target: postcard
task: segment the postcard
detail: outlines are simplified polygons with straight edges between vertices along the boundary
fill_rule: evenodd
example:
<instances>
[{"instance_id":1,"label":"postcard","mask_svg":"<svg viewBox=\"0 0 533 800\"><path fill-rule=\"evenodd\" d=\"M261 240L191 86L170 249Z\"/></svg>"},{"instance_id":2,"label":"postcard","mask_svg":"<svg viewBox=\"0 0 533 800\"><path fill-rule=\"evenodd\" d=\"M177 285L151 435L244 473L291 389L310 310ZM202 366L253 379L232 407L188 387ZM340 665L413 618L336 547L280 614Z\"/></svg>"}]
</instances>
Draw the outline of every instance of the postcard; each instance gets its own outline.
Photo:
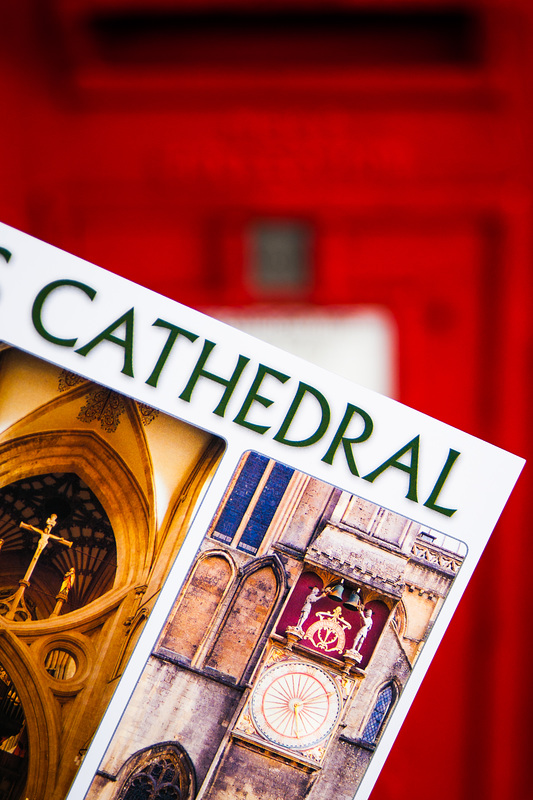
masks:
<instances>
[{"instance_id":1,"label":"postcard","mask_svg":"<svg viewBox=\"0 0 533 800\"><path fill-rule=\"evenodd\" d=\"M409 707L524 463L522 459L11 228L0 225L0 441L2 451L0 493L0 796L8 800L262 799L365 800L370 793Z\"/></svg>"}]
</instances>

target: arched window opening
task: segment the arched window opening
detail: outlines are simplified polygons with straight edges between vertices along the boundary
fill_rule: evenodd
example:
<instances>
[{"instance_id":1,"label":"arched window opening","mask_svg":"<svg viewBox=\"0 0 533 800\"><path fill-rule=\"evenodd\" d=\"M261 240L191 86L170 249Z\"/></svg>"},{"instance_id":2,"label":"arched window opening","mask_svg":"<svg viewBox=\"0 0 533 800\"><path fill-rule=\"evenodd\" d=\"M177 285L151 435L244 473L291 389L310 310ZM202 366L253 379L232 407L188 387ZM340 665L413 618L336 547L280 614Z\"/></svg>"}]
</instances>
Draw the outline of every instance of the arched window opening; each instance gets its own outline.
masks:
<instances>
[{"instance_id":1,"label":"arched window opening","mask_svg":"<svg viewBox=\"0 0 533 800\"><path fill-rule=\"evenodd\" d=\"M185 751L178 750L176 746L165 744L138 754L132 758L132 771L124 783L119 795L119 800L191 800L195 792L195 781L190 762Z\"/></svg>"},{"instance_id":2,"label":"arched window opening","mask_svg":"<svg viewBox=\"0 0 533 800\"><path fill-rule=\"evenodd\" d=\"M179 784L179 773L175 766L170 759L161 759L147 766L133 777L131 779L128 787L123 795L123 800L182 800L183 796Z\"/></svg>"},{"instance_id":3,"label":"arched window opening","mask_svg":"<svg viewBox=\"0 0 533 800\"><path fill-rule=\"evenodd\" d=\"M107 591L112 587L116 570L116 544L110 521L102 505L90 487L76 473L50 473L29 477L12 483L0 489L0 613L19 622L29 618L39 620L81 608ZM33 558L35 562L22 601L12 602L20 581L31 567ZM53 536L43 543L42 534L51 518L54 522L49 531Z\"/></svg>"},{"instance_id":4,"label":"arched window opening","mask_svg":"<svg viewBox=\"0 0 533 800\"><path fill-rule=\"evenodd\" d=\"M385 722L389 714L393 704L395 695L395 691L392 683L389 683L379 692L373 709L361 737L362 741L371 744L375 744L384 726Z\"/></svg>"},{"instance_id":5,"label":"arched window opening","mask_svg":"<svg viewBox=\"0 0 533 800\"><path fill-rule=\"evenodd\" d=\"M240 680L244 673L248 662L268 623L279 593L279 585L276 573L270 562L264 562L246 576L239 587L227 616L219 632L212 649L206 661L206 666L210 667ZM234 646L237 641L240 647Z\"/></svg>"},{"instance_id":6,"label":"arched window opening","mask_svg":"<svg viewBox=\"0 0 533 800\"><path fill-rule=\"evenodd\" d=\"M192 660L206 634L209 630L218 607L232 577L232 567L224 556L216 554L203 558L197 562L188 585L180 602L165 628L159 645Z\"/></svg>"}]
</instances>

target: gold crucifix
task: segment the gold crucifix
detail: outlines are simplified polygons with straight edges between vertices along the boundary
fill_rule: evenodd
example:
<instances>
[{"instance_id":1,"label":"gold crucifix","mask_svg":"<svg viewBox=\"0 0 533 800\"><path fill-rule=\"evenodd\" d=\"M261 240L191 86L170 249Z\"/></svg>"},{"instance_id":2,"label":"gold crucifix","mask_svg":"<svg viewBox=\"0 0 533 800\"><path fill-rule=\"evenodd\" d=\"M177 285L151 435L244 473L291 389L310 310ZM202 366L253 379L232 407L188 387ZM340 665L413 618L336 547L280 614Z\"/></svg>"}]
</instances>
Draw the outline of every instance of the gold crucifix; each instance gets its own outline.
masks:
<instances>
[{"instance_id":1,"label":"gold crucifix","mask_svg":"<svg viewBox=\"0 0 533 800\"><path fill-rule=\"evenodd\" d=\"M13 620L18 607L23 598L26 587L29 585L30 579L39 558L41 554L46 547L50 539L71 548L73 543L51 533L52 530L57 523L57 515L52 513L46 522L46 527L42 530L23 522L19 523L21 527L39 534L39 539L36 550L28 567L23 579L19 581L19 588L13 597L8 613L6 615L6 619Z\"/></svg>"}]
</instances>

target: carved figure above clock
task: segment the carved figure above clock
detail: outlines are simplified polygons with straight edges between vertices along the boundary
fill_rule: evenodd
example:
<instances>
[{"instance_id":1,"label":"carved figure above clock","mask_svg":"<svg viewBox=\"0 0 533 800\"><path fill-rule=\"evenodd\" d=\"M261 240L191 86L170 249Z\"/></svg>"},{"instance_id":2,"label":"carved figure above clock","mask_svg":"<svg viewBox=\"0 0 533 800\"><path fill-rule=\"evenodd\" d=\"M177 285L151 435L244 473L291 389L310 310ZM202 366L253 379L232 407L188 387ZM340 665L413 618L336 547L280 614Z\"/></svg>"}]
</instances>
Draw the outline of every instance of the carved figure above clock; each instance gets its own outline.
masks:
<instances>
[{"instance_id":1,"label":"carved figure above clock","mask_svg":"<svg viewBox=\"0 0 533 800\"><path fill-rule=\"evenodd\" d=\"M387 605L373 593L364 603L364 597L369 597L368 593L362 593L359 587L347 585L339 579L335 585L324 586L324 580L315 572L306 571L300 577L294 587L286 607L276 628L276 634L285 637L312 651L342 659L346 652L364 669L368 663L390 613Z\"/></svg>"}]
</instances>

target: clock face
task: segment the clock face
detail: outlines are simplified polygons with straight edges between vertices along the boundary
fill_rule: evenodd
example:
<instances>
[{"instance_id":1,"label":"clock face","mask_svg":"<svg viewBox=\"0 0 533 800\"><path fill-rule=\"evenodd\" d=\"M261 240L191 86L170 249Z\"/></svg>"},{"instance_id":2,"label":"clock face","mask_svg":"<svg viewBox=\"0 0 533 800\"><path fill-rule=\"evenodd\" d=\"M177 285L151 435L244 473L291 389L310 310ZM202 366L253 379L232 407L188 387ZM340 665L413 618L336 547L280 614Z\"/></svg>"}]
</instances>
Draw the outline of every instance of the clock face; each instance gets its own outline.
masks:
<instances>
[{"instance_id":1,"label":"clock face","mask_svg":"<svg viewBox=\"0 0 533 800\"><path fill-rule=\"evenodd\" d=\"M340 692L335 682L326 671L317 666L299 661L290 661L276 664L267 669L261 677L253 691L251 701L251 716L257 730L269 741L290 749L301 750L312 748L326 738L333 729L339 717L342 707L342 700Z\"/></svg>"}]
</instances>

